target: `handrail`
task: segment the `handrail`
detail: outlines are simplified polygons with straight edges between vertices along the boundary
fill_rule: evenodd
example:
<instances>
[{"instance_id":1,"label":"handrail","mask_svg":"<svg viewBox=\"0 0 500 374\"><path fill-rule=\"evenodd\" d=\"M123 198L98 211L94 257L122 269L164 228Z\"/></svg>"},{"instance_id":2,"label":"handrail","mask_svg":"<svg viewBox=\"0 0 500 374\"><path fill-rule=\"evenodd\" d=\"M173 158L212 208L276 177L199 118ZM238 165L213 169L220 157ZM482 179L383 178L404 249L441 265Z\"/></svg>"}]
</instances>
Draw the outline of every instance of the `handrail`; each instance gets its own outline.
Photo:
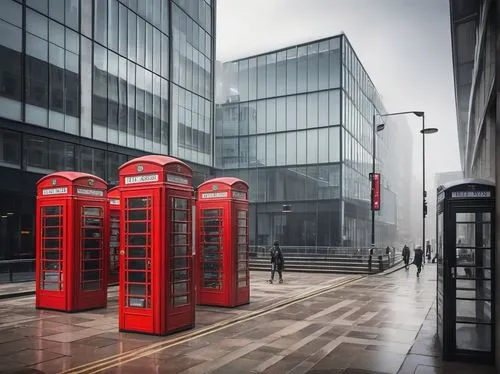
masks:
<instances>
[{"instance_id":1,"label":"handrail","mask_svg":"<svg viewBox=\"0 0 500 374\"><path fill-rule=\"evenodd\" d=\"M36 260L35 258L32 258L28 259L18 259L4 260L0 260L0 265L6 264L23 263L35 262Z\"/></svg>"}]
</instances>

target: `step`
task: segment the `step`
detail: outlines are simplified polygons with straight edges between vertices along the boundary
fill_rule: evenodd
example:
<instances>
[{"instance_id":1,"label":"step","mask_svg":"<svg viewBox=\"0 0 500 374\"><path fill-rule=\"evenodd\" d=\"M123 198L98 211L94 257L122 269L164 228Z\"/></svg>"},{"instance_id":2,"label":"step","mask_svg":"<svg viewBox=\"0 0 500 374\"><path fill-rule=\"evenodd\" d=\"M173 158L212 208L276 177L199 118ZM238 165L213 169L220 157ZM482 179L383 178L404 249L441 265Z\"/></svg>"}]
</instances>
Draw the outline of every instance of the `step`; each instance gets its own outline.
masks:
<instances>
[{"instance_id":1,"label":"step","mask_svg":"<svg viewBox=\"0 0 500 374\"><path fill-rule=\"evenodd\" d=\"M286 263L285 266L286 269L295 268L311 269L324 268L328 268L351 269L368 269L368 264L364 264L353 266L347 266L336 264L332 264L318 265L312 264L296 263L292 264ZM268 264L260 264L250 263L250 267L257 267L270 269L272 265ZM378 267L378 264L372 264L372 266Z\"/></svg>"},{"instance_id":2,"label":"step","mask_svg":"<svg viewBox=\"0 0 500 374\"><path fill-rule=\"evenodd\" d=\"M296 264L311 265L324 265L329 266L327 265L350 266L357 266L368 265L368 261L352 261L346 262L348 261L324 260L320 261L298 260L285 260L286 265ZM250 263L257 264L271 264L270 260L260 260L250 259ZM379 263L378 259L372 261L372 263ZM397 258L395 261L396 262L400 261Z\"/></svg>"},{"instance_id":3,"label":"step","mask_svg":"<svg viewBox=\"0 0 500 374\"><path fill-rule=\"evenodd\" d=\"M347 274L370 274L369 270L362 271L350 269L340 269L336 270L326 269L285 269L284 273L289 272L295 272L318 273L324 273ZM255 271L259 271L268 272L271 270L268 268L266 269L262 268L258 268L250 267L250 270Z\"/></svg>"}]
</instances>

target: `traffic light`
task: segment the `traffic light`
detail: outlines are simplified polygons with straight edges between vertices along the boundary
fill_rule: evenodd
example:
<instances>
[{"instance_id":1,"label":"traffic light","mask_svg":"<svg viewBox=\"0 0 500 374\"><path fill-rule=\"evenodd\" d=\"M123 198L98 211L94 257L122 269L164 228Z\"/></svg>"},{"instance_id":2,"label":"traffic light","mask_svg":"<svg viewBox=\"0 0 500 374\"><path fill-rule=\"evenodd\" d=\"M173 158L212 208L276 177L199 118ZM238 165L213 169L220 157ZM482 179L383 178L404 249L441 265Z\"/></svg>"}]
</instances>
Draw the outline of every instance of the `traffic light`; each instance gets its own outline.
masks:
<instances>
[{"instance_id":1,"label":"traffic light","mask_svg":"<svg viewBox=\"0 0 500 374\"><path fill-rule=\"evenodd\" d=\"M428 208L426 199L424 197L423 206L423 217L425 218L427 216Z\"/></svg>"}]
</instances>

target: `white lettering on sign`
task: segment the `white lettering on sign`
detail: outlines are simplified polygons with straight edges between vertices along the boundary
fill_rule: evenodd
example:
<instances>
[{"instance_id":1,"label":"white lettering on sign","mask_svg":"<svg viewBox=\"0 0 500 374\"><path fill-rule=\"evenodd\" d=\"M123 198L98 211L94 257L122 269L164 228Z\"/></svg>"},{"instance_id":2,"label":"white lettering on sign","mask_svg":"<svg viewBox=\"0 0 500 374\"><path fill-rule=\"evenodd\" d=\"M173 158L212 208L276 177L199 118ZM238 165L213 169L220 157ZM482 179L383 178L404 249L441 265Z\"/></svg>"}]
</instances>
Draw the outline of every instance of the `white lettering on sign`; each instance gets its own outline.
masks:
<instances>
[{"instance_id":1,"label":"white lettering on sign","mask_svg":"<svg viewBox=\"0 0 500 374\"><path fill-rule=\"evenodd\" d=\"M110 204L113 205L120 205L120 200L118 199L110 199Z\"/></svg>"},{"instance_id":2,"label":"white lettering on sign","mask_svg":"<svg viewBox=\"0 0 500 374\"><path fill-rule=\"evenodd\" d=\"M242 192L234 191L232 192L232 196L234 199L245 200L246 200L246 193Z\"/></svg>"},{"instance_id":3,"label":"white lettering on sign","mask_svg":"<svg viewBox=\"0 0 500 374\"><path fill-rule=\"evenodd\" d=\"M167 174L167 182L176 183L186 185L189 183L187 178L185 178L178 176L170 174Z\"/></svg>"},{"instance_id":4,"label":"white lettering on sign","mask_svg":"<svg viewBox=\"0 0 500 374\"><path fill-rule=\"evenodd\" d=\"M104 192L99 190L87 189L81 188L77 188L77 194L85 195L96 196L100 197L104 196Z\"/></svg>"},{"instance_id":5,"label":"white lettering on sign","mask_svg":"<svg viewBox=\"0 0 500 374\"><path fill-rule=\"evenodd\" d=\"M491 197L491 192L489 191L455 191L457 192L452 192L452 198L487 198Z\"/></svg>"},{"instance_id":6,"label":"white lettering on sign","mask_svg":"<svg viewBox=\"0 0 500 374\"><path fill-rule=\"evenodd\" d=\"M206 193L202 193L201 195L202 199L223 198L227 198L228 197L228 193L226 192L208 192Z\"/></svg>"},{"instance_id":7,"label":"white lettering on sign","mask_svg":"<svg viewBox=\"0 0 500 374\"><path fill-rule=\"evenodd\" d=\"M50 195L67 194L68 192L68 188L66 187L60 187L56 188L43 189L41 194L45 196Z\"/></svg>"},{"instance_id":8,"label":"white lettering on sign","mask_svg":"<svg viewBox=\"0 0 500 374\"><path fill-rule=\"evenodd\" d=\"M160 179L158 174L148 174L146 175L142 175L129 177L125 177L125 184L132 184L145 183L156 182Z\"/></svg>"}]
</instances>

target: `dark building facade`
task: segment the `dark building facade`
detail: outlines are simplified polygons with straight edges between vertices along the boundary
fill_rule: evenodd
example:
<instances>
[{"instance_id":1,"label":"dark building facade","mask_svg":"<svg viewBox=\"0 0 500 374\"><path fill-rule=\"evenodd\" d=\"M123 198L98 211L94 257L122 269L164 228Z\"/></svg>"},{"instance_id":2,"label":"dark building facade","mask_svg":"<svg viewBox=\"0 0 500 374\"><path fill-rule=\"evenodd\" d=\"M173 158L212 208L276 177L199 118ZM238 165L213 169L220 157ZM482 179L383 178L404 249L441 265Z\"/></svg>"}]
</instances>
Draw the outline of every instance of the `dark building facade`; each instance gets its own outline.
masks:
<instances>
[{"instance_id":1,"label":"dark building facade","mask_svg":"<svg viewBox=\"0 0 500 374\"><path fill-rule=\"evenodd\" d=\"M198 185L212 173L212 134L214 106L215 0L1 0L0 5L0 259L34 258L35 198L35 183L43 175L53 171L74 170L96 174L113 184L117 181L117 168L128 159L147 153L172 155L188 162L194 169L194 183Z\"/></svg>"},{"instance_id":2,"label":"dark building facade","mask_svg":"<svg viewBox=\"0 0 500 374\"><path fill-rule=\"evenodd\" d=\"M491 287L498 290L500 286L500 257L497 252L500 247L500 170L500 124L497 117L498 105L498 90L497 81L499 44L497 21L500 17L497 0L479 0L475 1L457 0L450 0L451 40L452 45L458 132L460 154L464 177L486 179L496 184L496 251L495 262L492 266L494 277ZM497 292L495 304L490 310L496 313L496 329L495 336L496 366L500 369L500 298Z\"/></svg>"},{"instance_id":3,"label":"dark building facade","mask_svg":"<svg viewBox=\"0 0 500 374\"><path fill-rule=\"evenodd\" d=\"M219 174L237 176L249 182L251 206L250 240L253 245L269 245L276 237L285 245L312 247L335 246L368 247L371 241L370 184L368 177L372 167L372 115L386 113L381 98L345 35L340 35L218 65L216 103L215 164ZM397 203L398 195L403 203L405 186L399 181L409 181L411 176L411 137L408 128L401 118L385 118L386 129L377 136L377 171L382 174L382 210L376 214L376 242L378 246L397 243L397 229L409 224L409 204ZM290 205L291 212L283 213L283 205Z\"/></svg>"}]
</instances>

